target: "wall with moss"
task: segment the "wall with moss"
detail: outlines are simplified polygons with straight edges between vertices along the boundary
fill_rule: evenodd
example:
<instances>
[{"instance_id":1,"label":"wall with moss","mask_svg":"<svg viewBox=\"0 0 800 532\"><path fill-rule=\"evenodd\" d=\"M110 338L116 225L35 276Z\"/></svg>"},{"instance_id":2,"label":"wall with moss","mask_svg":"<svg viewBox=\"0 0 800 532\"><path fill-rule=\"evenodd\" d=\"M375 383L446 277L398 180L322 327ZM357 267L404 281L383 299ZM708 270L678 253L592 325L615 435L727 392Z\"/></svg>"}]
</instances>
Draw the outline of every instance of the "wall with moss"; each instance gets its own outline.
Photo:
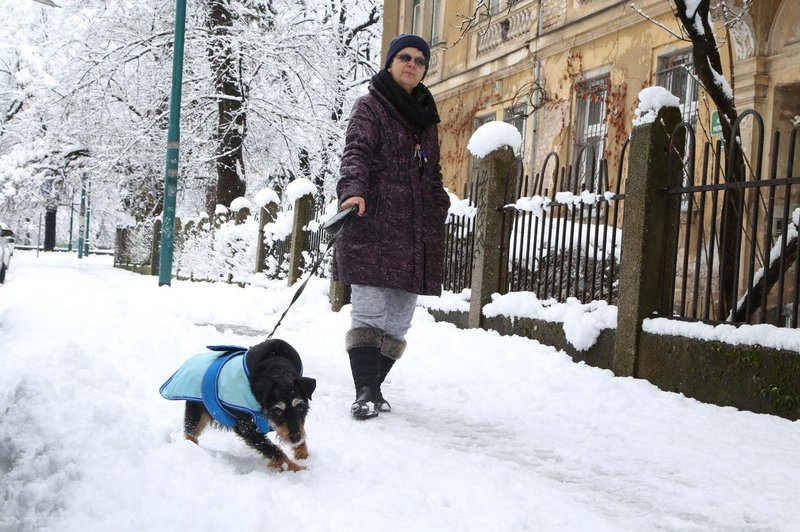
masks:
<instances>
[{"instance_id":1,"label":"wall with moss","mask_svg":"<svg viewBox=\"0 0 800 532\"><path fill-rule=\"evenodd\" d=\"M800 419L800 353L755 346L734 345L675 336L658 335L642 332L637 360L636 376L647 380L663 390L680 393L703 402L760 413L776 415L793 420ZM566 340L562 324L527 318L498 317L484 319L483 328L494 330L504 335L517 335L535 340L563 351L576 361L604 369L612 369L616 330L603 330L595 345L584 351L578 351ZM439 321L449 322L460 328L467 328L468 312L446 312L430 309L430 313Z\"/></svg>"}]
</instances>

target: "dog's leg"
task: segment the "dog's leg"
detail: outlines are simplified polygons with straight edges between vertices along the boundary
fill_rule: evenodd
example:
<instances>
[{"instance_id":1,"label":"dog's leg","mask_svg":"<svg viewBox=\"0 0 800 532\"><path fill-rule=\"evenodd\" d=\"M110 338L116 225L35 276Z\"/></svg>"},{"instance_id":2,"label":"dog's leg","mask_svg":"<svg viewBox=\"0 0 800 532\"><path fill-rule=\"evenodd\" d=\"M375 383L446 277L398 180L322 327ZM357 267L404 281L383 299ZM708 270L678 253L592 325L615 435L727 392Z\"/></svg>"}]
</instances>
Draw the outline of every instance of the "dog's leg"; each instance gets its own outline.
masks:
<instances>
[{"instance_id":1,"label":"dog's leg","mask_svg":"<svg viewBox=\"0 0 800 532\"><path fill-rule=\"evenodd\" d=\"M186 439L196 444L200 435L210 421L211 417L205 407L201 402L191 401L186 401L185 405L184 426L184 434Z\"/></svg>"},{"instance_id":2,"label":"dog's leg","mask_svg":"<svg viewBox=\"0 0 800 532\"><path fill-rule=\"evenodd\" d=\"M263 456L269 460L269 467L282 471L284 464L291 471L299 471L305 468L295 463L288 458L285 453L272 442L263 434L259 432L254 422L248 417L243 416L238 418L234 431L238 435L251 447L260 452Z\"/></svg>"}]
</instances>

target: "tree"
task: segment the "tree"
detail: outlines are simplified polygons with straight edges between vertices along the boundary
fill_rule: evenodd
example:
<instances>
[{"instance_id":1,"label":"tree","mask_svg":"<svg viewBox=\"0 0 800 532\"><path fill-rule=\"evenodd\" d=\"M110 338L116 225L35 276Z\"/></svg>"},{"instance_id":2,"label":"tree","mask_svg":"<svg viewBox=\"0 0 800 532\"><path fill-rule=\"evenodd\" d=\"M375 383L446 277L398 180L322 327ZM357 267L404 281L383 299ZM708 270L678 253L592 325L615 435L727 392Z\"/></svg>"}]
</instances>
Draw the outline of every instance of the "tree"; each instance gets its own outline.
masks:
<instances>
[{"instance_id":1,"label":"tree","mask_svg":"<svg viewBox=\"0 0 800 532\"><path fill-rule=\"evenodd\" d=\"M89 172L93 187L93 225L96 230L153 218L161 213L165 146L169 102L173 28L172 3L155 0L61 0L59 9L45 8L31 2L1 4L0 15L6 23L0 29L0 195L0 217L29 217L59 191L59 206L72 200L66 197L80 188L80 172L74 163L64 166L62 156L70 146L81 146L89 150L79 169ZM374 0L345 5L341 0L326 2L314 0L189 0L185 49L178 215L192 215L264 186L283 187L298 174L315 179L321 189L331 194L345 127L344 114L376 69L380 4ZM49 180L59 185L47 188Z\"/></svg>"},{"instance_id":2,"label":"tree","mask_svg":"<svg viewBox=\"0 0 800 532\"><path fill-rule=\"evenodd\" d=\"M246 188L243 148L247 122L245 91L243 84L243 61L234 48L234 38L232 34L234 23L229 0L209 0L207 21L210 37L207 44L209 58L212 68L213 82L218 110L218 122L216 130L216 151L214 163L217 175L216 185L210 189L208 211L213 212L216 203L230 207L232 200L244 195Z\"/></svg>"}]
</instances>

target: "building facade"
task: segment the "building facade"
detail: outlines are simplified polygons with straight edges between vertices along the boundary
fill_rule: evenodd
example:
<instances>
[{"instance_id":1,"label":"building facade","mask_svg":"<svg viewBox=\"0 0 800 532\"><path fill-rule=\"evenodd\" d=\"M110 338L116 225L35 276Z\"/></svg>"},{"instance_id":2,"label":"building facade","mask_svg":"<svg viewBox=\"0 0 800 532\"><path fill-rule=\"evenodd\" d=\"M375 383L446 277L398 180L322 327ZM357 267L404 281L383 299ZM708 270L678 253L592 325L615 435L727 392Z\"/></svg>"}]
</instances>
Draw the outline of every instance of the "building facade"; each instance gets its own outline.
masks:
<instances>
[{"instance_id":1,"label":"building facade","mask_svg":"<svg viewBox=\"0 0 800 532\"><path fill-rule=\"evenodd\" d=\"M618 161L621 147L630 134L640 89L653 85L664 86L680 99L683 118L696 126L698 140L720 138L712 126L714 106L693 75L691 44L679 38L679 25L669 0L640 0L633 5L627 0L470 0L384 0L383 50L394 35L405 32L418 33L431 44L432 56L425 82L436 97L442 119L440 126L443 172L447 188L463 196L473 164L465 146L476 128L489 120L504 120L520 128L524 145L522 158L526 174L537 174L547 153L557 152L562 164L573 162L580 152L582 160L605 156L611 169ZM726 76L732 82L737 110L754 109L764 118L766 139L777 129L786 137L800 117L800 3L796 0L759 0L742 9L743 0L727 0L727 17L736 16L736 23L724 26L722 9L715 10L714 19ZM587 188L594 188L593 178L587 170L580 177ZM743 128L745 145L751 142L751 120ZM612 182L616 172L609 172Z\"/></svg>"}]
</instances>

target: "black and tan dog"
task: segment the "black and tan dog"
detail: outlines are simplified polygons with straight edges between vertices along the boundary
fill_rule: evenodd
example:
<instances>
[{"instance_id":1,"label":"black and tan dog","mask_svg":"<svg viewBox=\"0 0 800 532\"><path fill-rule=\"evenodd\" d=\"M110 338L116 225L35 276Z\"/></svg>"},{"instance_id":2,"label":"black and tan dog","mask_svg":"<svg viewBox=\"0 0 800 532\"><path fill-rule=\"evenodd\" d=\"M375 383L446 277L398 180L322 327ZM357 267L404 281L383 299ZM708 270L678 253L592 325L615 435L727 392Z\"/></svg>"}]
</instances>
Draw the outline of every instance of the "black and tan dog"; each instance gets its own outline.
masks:
<instances>
[{"instance_id":1,"label":"black and tan dog","mask_svg":"<svg viewBox=\"0 0 800 532\"><path fill-rule=\"evenodd\" d=\"M161 395L168 399L185 400L184 433L186 438L196 444L201 433L210 423L230 428L248 444L268 459L270 467L280 470L298 471L305 468L289 459L281 449L266 436L268 432L275 431L278 439L292 448L294 459L301 460L308 457L305 428L305 421L316 380L302 376L302 363L296 350L285 341L272 339L247 349L230 346L209 346L210 351L191 358L161 387Z\"/></svg>"}]
</instances>

